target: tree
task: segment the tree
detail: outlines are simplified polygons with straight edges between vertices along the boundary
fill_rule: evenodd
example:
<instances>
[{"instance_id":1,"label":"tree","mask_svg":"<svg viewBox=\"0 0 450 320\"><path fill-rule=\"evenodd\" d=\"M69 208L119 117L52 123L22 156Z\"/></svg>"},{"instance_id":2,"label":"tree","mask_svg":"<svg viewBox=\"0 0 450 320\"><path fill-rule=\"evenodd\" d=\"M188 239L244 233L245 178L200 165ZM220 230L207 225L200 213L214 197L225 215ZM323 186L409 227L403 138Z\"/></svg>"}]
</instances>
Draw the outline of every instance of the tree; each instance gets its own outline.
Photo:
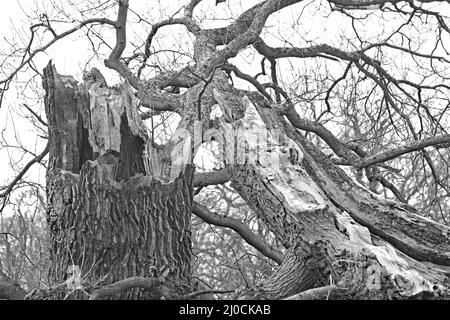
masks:
<instances>
[{"instance_id":1,"label":"tree","mask_svg":"<svg viewBox=\"0 0 450 320\"><path fill-rule=\"evenodd\" d=\"M71 29L56 31L57 19L46 13L31 29L33 37L40 27L53 35L49 42L31 52L32 39L18 64L1 83L7 88L22 68L31 64L37 53L84 27L94 49L109 43L98 30L106 26L115 30L115 42L103 64L120 75L124 82L111 88L97 68L83 74L83 83L59 73L50 61L42 74L48 130L48 147L31 162L39 162L49 153L46 181L48 227L50 231L50 278L56 283L68 284L30 293L28 298L55 297L101 298L119 292L116 298L187 298L195 291L192 279L191 213L211 224L232 229L256 249L279 265L275 271L241 294L247 298L277 299L340 298L364 299L447 298L449 294L450 230L445 224L449 195L447 159L450 137L445 128L448 123L449 90L446 42L449 36L448 17L443 14L449 3L421 1L350 0L306 3L295 0L268 0L252 5L226 26L209 28L193 14L202 1L192 0L169 18L152 24L146 38L129 57L125 55L131 11L141 24L149 21L131 8L128 0L103 2L99 8L79 9L83 19ZM309 12L349 19L351 36L341 38L342 47L301 41L306 46L294 46L287 40L279 47L268 44L268 19L292 9L299 21ZM283 247L282 251L270 245L238 219L214 213L195 197L205 186L229 183L260 221ZM185 28L193 38L192 63L170 69L150 63L154 57L153 42L161 28L175 25ZM144 119L160 119L169 112L179 114L180 120L168 143L157 143L154 122L148 131ZM192 161L201 146L216 145L221 168L206 172L197 171ZM261 72L253 77L236 65L246 49L261 58ZM289 68L279 66L286 59L313 59L304 77L287 75ZM401 20L401 24L386 24L380 37L363 31L362 24L394 17ZM418 45L412 32L421 27L435 37ZM428 197L420 197L422 186L413 179L433 184ZM118 8L115 20L98 13L109 8ZM9 194L23 173L4 189L2 196ZM424 213L420 200L433 207ZM146 73L147 68L154 65L156 70ZM437 222L424 217L433 216Z\"/></svg>"}]
</instances>

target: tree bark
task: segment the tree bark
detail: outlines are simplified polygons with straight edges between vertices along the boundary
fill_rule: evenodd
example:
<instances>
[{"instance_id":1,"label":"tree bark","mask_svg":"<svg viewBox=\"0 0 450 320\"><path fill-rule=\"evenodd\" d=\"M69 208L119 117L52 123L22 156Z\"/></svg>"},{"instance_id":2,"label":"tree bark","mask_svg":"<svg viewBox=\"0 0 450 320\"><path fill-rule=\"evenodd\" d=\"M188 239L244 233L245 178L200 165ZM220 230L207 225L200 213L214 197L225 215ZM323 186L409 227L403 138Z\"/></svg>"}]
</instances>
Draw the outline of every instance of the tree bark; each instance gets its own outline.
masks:
<instances>
[{"instance_id":1,"label":"tree bark","mask_svg":"<svg viewBox=\"0 0 450 320\"><path fill-rule=\"evenodd\" d=\"M49 166L47 176L48 222L51 236L51 260L50 277L56 284L65 281L75 266L80 268L82 281L94 283L106 277L110 283L132 277L158 277L160 281L159 290L150 292L134 288L115 297L125 299L148 298L156 299L189 293L191 274L191 258L190 217L191 213L193 170L192 166L186 166L170 181L171 172L159 166L154 166L150 155L164 158L159 150L155 150L137 112L137 104L128 83L111 89L93 72L85 76L85 83L79 85L72 77L58 75L51 63L45 69L44 87L46 91L46 110L49 123Z\"/></svg>"}]
</instances>

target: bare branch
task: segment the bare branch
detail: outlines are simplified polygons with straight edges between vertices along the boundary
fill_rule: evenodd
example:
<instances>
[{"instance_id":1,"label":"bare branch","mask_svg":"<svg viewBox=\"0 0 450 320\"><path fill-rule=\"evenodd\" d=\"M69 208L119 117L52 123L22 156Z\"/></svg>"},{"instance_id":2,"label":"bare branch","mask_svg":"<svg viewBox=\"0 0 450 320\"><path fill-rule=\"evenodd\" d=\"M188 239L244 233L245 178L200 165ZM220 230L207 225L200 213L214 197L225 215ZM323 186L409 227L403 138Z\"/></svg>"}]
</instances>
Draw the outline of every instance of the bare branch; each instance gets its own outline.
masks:
<instances>
[{"instance_id":1,"label":"bare branch","mask_svg":"<svg viewBox=\"0 0 450 320\"><path fill-rule=\"evenodd\" d=\"M189 4L186 6L185 11L184 13L186 17L192 18L193 12L193 11L197 5L202 1L200 0L191 0Z\"/></svg>"},{"instance_id":2,"label":"bare branch","mask_svg":"<svg viewBox=\"0 0 450 320\"><path fill-rule=\"evenodd\" d=\"M110 68L117 71L121 76L128 80L131 85L137 90L141 90L145 87L145 83L141 81L138 77L134 75L131 71L124 63L120 61L121 56L126 46L126 28L127 18L128 12L129 0L123 0L119 2L119 7L117 21L115 22L116 32L116 44L108 59L105 60L105 65Z\"/></svg>"},{"instance_id":3,"label":"bare branch","mask_svg":"<svg viewBox=\"0 0 450 320\"><path fill-rule=\"evenodd\" d=\"M120 59L123 52L126 46L126 28L128 9L128 0L123 0L119 2L119 9L117 21L115 22L116 30L116 44L108 59L105 60L105 65L110 68L116 71L132 85L138 92L143 105L153 110L160 111L176 111L181 104L181 100L180 96L172 94L162 94L155 86L156 81L161 82L159 78L149 83L147 83L139 79Z\"/></svg>"},{"instance_id":4,"label":"bare branch","mask_svg":"<svg viewBox=\"0 0 450 320\"><path fill-rule=\"evenodd\" d=\"M302 58L321 57L329 59L336 60L332 57L350 61L359 59L359 54L356 52L346 52L335 48L326 44L317 45L303 48L293 47L278 47L276 48L268 46L262 39L258 37L257 41L253 43L254 48L261 54L268 58L274 59L292 57ZM324 54L329 55L325 56Z\"/></svg>"},{"instance_id":5,"label":"bare branch","mask_svg":"<svg viewBox=\"0 0 450 320\"><path fill-rule=\"evenodd\" d=\"M22 104L22 106L26 108L41 124L47 127L48 126L47 122L46 122L34 111L26 104Z\"/></svg>"},{"instance_id":6,"label":"bare branch","mask_svg":"<svg viewBox=\"0 0 450 320\"><path fill-rule=\"evenodd\" d=\"M427 147L437 145L450 143L450 134L434 137L430 137L420 140L414 141L403 146L381 152L374 155L368 156L363 159L354 165L359 168L363 168L382 162L387 161L408 153L416 151L421 150Z\"/></svg>"},{"instance_id":7,"label":"bare branch","mask_svg":"<svg viewBox=\"0 0 450 320\"><path fill-rule=\"evenodd\" d=\"M25 166L9 185L5 188L7 189L1 193L0 194L0 198L4 198L8 196L13 189L19 180L20 181L33 164L40 162L46 156L49 151L49 145L47 144L44 150L36 157L27 163Z\"/></svg>"},{"instance_id":8,"label":"bare branch","mask_svg":"<svg viewBox=\"0 0 450 320\"><path fill-rule=\"evenodd\" d=\"M232 71L237 77L247 81L251 83L254 87L270 101L273 101L271 97L265 90L263 86L254 78L242 72L235 66L231 64L226 64L221 68L228 71Z\"/></svg>"},{"instance_id":9,"label":"bare branch","mask_svg":"<svg viewBox=\"0 0 450 320\"><path fill-rule=\"evenodd\" d=\"M31 62L31 61L39 52L43 52L55 43L61 39L79 30L83 27L90 24L96 23L103 24L107 24L112 26L116 26L115 22L108 19L102 18L92 18L81 22L76 26L62 33L55 37L45 45L31 52L28 58L22 61L22 63L17 67L16 67L14 71L9 74L9 76L2 80L0 80L0 85L8 82L13 79L16 74L26 65Z\"/></svg>"},{"instance_id":10,"label":"bare branch","mask_svg":"<svg viewBox=\"0 0 450 320\"><path fill-rule=\"evenodd\" d=\"M219 215L211 212L204 206L196 202L194 202L192 209L193 213L205 221L214 225L229 228L235 231L249 244L255 248L259 251L265 256L273 260L279 264L281 264L284 258L282 253L274 249L267 244L260 238L253 233L245 224L233 218Z\"/></svg>"},{"instance_id":11,"label":"bare branch","mask_svg":"<svg viewBox=\"0 0 450 320\"><path fill-rule=\"evenodd\" d=\"M132 277L126 279L118 281L112 284L93 290L90 295L89 300L96 300L121 293L121 292L135 288L143 288L149 291L154 290L159 284L159 280L156 278Z\"/></svg>"},{"instance_id":12,"label":"bare branch","mask_svg":"<svg viewBox=\"0 0 450 320\"><path fill-rule=\"evenodd\" d=\"M290 106L284 114L295 128L315 133L326 142L335 153L337 155L345 159L351 163L356 163L357 157L351 153L349 151L342 142L333 135L329 130L325 128L322 124L303 119L299 116L294 107L295 106Z\"/></svg>"},{"instance_id":13,"label":"bare branch","mask_svg":"<svg viewBox=\"0 0 450 320\"><path fill-rule=\"evenodd\" d=\"M201 30L200 28L190 17L186 16L181 18L171 18L157 23L153 25L151 30L147 38L145 43L143 60L141 65L138 71L138 76L139 78L142 72L145 67L147 61L151 54L150 49L152 41L158 30L162 27L170 25L175 25L179 24L183 25L192 33L197 36Z\"/></svg>"},{"instance_id":14,"label":"bare branch","mask_svg":"<svg viewBox=\"0 0 450 320\"><path fill-rule=\"evenodd\" d=\"M209 172L195 173L194 178L194 187L205 187L210 185L214 185L223 184L229 181L230 181L232 174L229 167L227 167L220 170L214 171Z\"/></svg>"}]
</instances>

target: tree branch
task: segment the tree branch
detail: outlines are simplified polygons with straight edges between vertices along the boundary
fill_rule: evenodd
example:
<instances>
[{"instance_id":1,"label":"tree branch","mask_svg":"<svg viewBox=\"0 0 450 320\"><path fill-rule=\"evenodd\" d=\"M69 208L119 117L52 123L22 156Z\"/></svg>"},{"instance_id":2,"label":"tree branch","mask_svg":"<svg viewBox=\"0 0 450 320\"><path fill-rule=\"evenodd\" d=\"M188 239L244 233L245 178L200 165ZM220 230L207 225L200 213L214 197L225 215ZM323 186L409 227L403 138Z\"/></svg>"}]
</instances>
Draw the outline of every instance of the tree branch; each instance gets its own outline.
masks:
<instances>
[{"instance_id":1,"label":"tree branch","mask_svg":"<svg viewBox=\"0 0 450 320\"><path fill-rule=\"evenodd\" d=\"M363 168L382 162L388 161L398 157L404 154L424 149L425 148L431 146L443 144L450 143L450 134L442 135L443 136L430 137L419 140L414 141L403 146L381 152L364 158L356 163L355 166L359 168Z\"/></svg>"},{"instance_id":2,"label":"tree branch","mask_svg":"<svg viewBox=\"0 0 450 320\"><path fill-rule=\"evenodd\" d=\"M194 187L205 187L210 185L214 185L223 184L231 180L232 173L229 167L227 167L222 169L214 171L207 172L195 173L194 178Z\"/></svg>"},{"instance_id":3,"label":"tree branch","mask_svg":"<svg viewBox=\"0 0 450 320\"><path fill-rule=\"evenodd\" d=\"M199 26L193 21L191 17L187 16L179 18L170 18L166 20L161 21L153 25L151 30L148 35L145 43L143 61L138 71L138 77L140 77L141 73L145 66L147 61L151 54L150 49L152 41L158 30L162 27L170 25L175 25L179 24L183 25L192 33L197 36L201 30Z\"/></svg>"},{"instance_id":4,"label":"tree branch","mask_svg":"<svg viewBox=\"0 0 450 320\"><path fill-rule=\"evenodd\" d=\"M186 17L192 18L193 14L193 11L197 5L202 1L200 0L191 0L189 4L185 7L185 9L184 13Z\"/></svg>"},{"instance_id":5,"label":"tree branch","mask_svg":"<svg viewBox=\"0 0 450 320\"><path fill-rule=\"evenodd\" d=\"M359 54L356 52L346 52L333 47L326 44L322 44L303 48L293 47L276 47L276 48L268 46L262 39L258 37L257 41L253 42L253 47L262 55L268 58L273 59L292 57L302 58L315 57L319 56L325 58L335 60L337 60L332 57L340 58L339 59L351 61L359 59ZM329 56L325 56L325 54Z\"/></svg>"},{"instance_id":6,"label":"tree branch","mask_svg":"<svg viewBox=\"0 0 450 320\"><path fill-rule=\"evenodd\" d=\"M225 30L223 29L212 29L207 31L207 33L212 39L216 40L216 45L222 44L226 44L225 48L215 52L214 56L210 61L209 69L211 69L218 65L225 63L228 59L237 55L240 50L253 43L257 40L264 26L267 19L271 14L288 6L303 1L301 0L267 0L256 5L242 14L234 23L226 28L227 33L224 36L219 30Z\"/></svg>"},{"instance_id":7,"label":"tree branch","mask_svg":"<svg viewBox=\"0 0 450 320\"><path fill-rule=\"evenodd\" d=\"M270 95L266 92L264 86L259 83L255 78L242 72L235 66L231 64L226 64L221 68L228 71L232 71L237 77L247 81L251 83L260 93L270 101L274 101L273 100Z\"/></svg>"},{"instance_id":8,"label":"tree branch","mask_svg":"<svg viewBox=\"0 0 450 320\"><path fill-rule=\"evenodd\" d=\"M156 111L176 111L181 104L181 97L177 95L159 92L155 87L158 79L155 79L151 82L147 83L139 79L120 59L123 52L126 46L126 28L128 8L128 0L123 0L119 2L119 10L117 20L115 23L116 29L116 44L108 59L105 60L105 65L110 68L116 71L124 78L137 90L143 106L148 107Z\"/></svg>"},{"instance_id":9,"label":"tree branch","mask_svg":"<svg viewBox=\"0 0 450 320\"><path fill-rule=\"evenodd\" d=\"M325 128L322 124L307 120L301 118L296 111L293 105L291 105L284 114L295 128L315 133L326 142L335 153L337 155L343 158L352 164L356 163L358 159L355 155L350 152L341 141L334 136L329 130Z\"/></svg>"},{"instance_id":10,"label":"tree branch","mask_svg":"<svg viewBox=\"0 0 450 320\"><path fill-rule=\"evenodd\" d=\"M0 80L0 84L6 84L11 81L14 77L25 65L29 64L32 60L39 52L43 52L55 43L61 39L79 30L83 27L89 24L97 23L102 24L107 24L116 27L116 22L105 18L92 18L81 22L76 26L60 34L55 37L45 45L39 48L34 50L33 52L29 52L29 55L27 59L23 59L19 66L14 69L4 80Z\"/></svg>"},{"instance_id":11,"label":"tree branch","mask_svg":"<svg viewBox=\"0 0 450 320\"><path fill-rule=\"evenodd\" d=\"M47 127L48 126L47 122L42 119L39 115L26 104L25 103L21 105L26 108L41 124Z\"/></svg>"},{"instance_id":12,"label":"tree branch","mask_svg":"<svg viewBox=\"0 0 450 320\"><path fill-rule=\"evenodd\" d=\"M159 284L159 280L156 278L132 277L126 279L118 281L112 284L93 290L90 295L89 300L97 300L102 298L119 294L124 291L129 290L135 288L143 288L147 290L147 291L151 291L155 289Z\"/></svg>"},{"instance_id":13,"label":"tree branch","mask_svg":"<svg viewBox=\"0 0 450 320\"><path fill-rule=\"evenodd\" d=\"M253 233L245 224L233 218L216 214L211 212L204 206L194 201L192 208L192 212L197 216L205 221L214 225L229 228L235 231L249 244L259 251L265 256L273 260L279 264L281 264L284 259L284 257L282 253L276 250L271 247L260 238Z\"/></svg>"}]
</instances>

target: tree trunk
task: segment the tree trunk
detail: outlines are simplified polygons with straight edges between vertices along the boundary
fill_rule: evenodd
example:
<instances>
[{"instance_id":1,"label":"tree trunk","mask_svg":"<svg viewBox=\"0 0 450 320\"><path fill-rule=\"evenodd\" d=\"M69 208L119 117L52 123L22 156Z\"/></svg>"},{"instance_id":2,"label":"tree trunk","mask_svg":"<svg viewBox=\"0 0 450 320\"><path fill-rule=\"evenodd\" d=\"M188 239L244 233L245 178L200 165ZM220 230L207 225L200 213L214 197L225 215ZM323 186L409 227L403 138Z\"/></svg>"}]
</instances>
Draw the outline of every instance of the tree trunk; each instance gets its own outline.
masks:
<instances>
[{"instance_id":1,"label":"tree trunk","mask_svg":"<svg viewBox=\"0 0 450 320\"><path fill-rule=\"evenodd\" d=\"M190 290L191 256L190 219L191 211L193 170L192 166L187 166L172 179L168 166L154 166L152 157L159 157L164 165L164 150L155 150L138 113L136 100L128 83L116 88L108 88L101 76L95 69L84 77L85 83L80 85L71 77L58 75L50 62L44 73L44 87L46 91L46 110L49 123L49 164L47 178L48 220L51 238L51 261L50 278L58 284L75 275L75 269L83 281L93 284L102 279L106 284L134 276L158 278L162 284L154 290L133 289L115 298L159 298L184 294Z\"/></svg>"},{"instance_id":2,"label":"tree trunk","mask_svg":"<svg viewBox=\"0 0 450 320\"><path fill-rule=\"evenodd\" d=\"M237 145L245 146L246 150L236 150L236 155L247 154L235 162L232 184L258 216L288 249L285 259L275 274L254 288L249 296L257 298L274 299L284 298L312 288L331 285L344 290L334 298L381 299L402 299L414 297L447 298L449 283L450 247L449 228L419 216L408 206L383 199L357 184L292 127L276 108L259 95L249 93L242 100L243 117L230 125L223 121L218 125L226 137L237 137ZM295 123L295 111L287 113L289 122ZM230 109L229 105L222 103L221 108Z\"/></svg>"}]
</instances>

